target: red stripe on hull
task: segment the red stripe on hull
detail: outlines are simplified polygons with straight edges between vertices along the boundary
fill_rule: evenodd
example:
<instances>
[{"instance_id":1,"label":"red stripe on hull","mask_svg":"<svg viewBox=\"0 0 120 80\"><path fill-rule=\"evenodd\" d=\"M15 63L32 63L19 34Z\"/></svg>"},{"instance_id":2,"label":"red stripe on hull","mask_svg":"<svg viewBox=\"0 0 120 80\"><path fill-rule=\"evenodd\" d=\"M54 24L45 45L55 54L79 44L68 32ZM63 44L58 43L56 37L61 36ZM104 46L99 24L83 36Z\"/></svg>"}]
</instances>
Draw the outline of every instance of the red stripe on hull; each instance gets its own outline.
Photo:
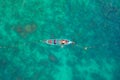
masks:
<instances>
[{"instance_id":1,"label":"red stripe on hull","mask_svg":"<svg viewBox=\"0 0 120 80\"><path fill-rule=\"evenodd\" d=\"M52 44L52 40L48 40L48 43L51 44Z\"/></svg>"}]
</instances>

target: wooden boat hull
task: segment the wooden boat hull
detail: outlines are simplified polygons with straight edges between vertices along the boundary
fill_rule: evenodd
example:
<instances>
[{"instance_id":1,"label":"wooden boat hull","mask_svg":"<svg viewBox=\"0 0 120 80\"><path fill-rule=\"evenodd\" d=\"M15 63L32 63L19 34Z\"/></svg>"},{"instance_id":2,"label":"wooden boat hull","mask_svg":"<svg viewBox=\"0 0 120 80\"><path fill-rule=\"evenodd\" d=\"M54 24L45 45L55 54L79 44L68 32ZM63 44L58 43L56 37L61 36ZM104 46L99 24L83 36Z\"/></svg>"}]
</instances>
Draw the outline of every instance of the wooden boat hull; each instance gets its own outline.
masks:
<instances>
[{"instance_id":1,"label":"wooden boat hull","mask_svg":"<svg viewBox=\"0 0 120 80\"><path fill-rule=\"evenodd\" d=\"M67 39L47 39L49 40L44 40L45 43L51 45L68 45L74 43L74 42ZM62 43L63 42L65 43Z\"/></svg>"}]
</instances>

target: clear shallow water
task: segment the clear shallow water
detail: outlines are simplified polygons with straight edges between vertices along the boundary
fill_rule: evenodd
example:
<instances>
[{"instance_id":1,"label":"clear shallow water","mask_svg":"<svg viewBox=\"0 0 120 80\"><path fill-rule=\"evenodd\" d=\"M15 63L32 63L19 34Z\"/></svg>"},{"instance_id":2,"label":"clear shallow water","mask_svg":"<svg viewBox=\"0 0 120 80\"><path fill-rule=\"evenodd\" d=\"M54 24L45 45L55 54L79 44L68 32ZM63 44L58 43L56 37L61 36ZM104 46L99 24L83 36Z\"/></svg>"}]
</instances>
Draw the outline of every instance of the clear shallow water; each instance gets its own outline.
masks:
<instances>
[{"instance_id":1,"label":"clear shallow water","mask_svg":"<svg viewBox=\"0 0 120 80\"><path fill-rule=\"evenodd\" d=\"M57 0L59 1L51 0L44 0L34 1L30 0L28 1L22 0L24 1L16 0L17 1L9 0L3 0L5 1L0 1L1 5L0 6L0 60L0 80L119 80L120 78L120 62L119 64L120 56L120 9L119 0L107 0L103 1L99 0ZM76 45L70 45L63 47L65 48L60 48L60 46L51 46L40 42L40 40L49 39L51 38L61 38L69 39L75 41Z\"/></svg>"}]
</instances>

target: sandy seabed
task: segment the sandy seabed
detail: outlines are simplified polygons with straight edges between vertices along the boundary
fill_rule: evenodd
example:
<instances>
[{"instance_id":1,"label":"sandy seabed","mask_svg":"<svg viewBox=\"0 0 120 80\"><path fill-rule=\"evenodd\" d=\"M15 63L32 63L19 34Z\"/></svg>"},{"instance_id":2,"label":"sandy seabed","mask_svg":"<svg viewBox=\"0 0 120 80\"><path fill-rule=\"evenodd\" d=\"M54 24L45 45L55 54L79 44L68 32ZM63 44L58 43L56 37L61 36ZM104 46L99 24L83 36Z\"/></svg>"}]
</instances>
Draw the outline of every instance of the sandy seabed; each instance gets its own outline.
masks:
<instances>
[{"instance_id":1,"label":"sandy seabed","mask_svg":"<svg viewBox=\"0 0 120 80\"><path fill-rule=\"evenodd\" d=\"M62 0L0 0L0 80L120 80L120 23L120 0ZM46 44L40 41L46 39L70 39L76 43L73 45L67 45L62 48L59 46L52 46Z\"/></svg>"}]
</instances>

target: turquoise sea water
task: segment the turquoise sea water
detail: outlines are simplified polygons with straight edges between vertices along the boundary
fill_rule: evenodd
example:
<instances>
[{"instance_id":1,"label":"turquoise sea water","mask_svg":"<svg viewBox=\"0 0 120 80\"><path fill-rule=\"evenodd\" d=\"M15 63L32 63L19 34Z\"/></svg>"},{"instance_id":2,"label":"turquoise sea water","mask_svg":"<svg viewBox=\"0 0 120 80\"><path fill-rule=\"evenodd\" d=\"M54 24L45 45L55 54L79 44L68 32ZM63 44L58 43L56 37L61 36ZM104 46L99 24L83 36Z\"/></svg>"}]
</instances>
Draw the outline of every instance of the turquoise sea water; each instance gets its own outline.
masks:
<instances>
[{"instance_id":1,"label":"turquoise sea water","mask_svg":"<svg viewBox=\"0 0 120 80\"><path fill-rule=\"evenodd\" d=\"M0 0L0 80L120 80L120 0ZM46 44L40 41L46 39L70 39L76 43L73 45L67 45L62 48L59 46L52 46Z\"/></svg>"}]
</instances>

